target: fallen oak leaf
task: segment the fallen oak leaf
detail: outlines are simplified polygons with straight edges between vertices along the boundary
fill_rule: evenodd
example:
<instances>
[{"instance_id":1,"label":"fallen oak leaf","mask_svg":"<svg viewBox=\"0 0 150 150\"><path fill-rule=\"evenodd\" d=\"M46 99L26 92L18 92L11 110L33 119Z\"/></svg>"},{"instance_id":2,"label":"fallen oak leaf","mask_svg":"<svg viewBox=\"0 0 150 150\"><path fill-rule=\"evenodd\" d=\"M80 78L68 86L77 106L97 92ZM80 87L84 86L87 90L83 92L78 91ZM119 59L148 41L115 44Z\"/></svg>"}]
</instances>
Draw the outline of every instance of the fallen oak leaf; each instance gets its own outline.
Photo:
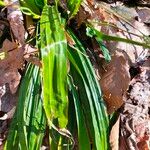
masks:
<instances>
[{"instance_id":1,"label":"fallen oak leaf","mask_svg":"<svg viewBox=\"0 0 150 150\"><path fill-rule=\"evenodd\" d=\"M107 106L107 110L109 114L110 114L119 108L120 108L124 101L123 100L124 93L125 93L128 88L129 82L130 82L129 67L127 60L126 60L124 55L118 53L111 57L112 58L111 62L105 65L104 67L105 69L103 74L102 75L100 71L101 77L100 84L102 91L104 100L105 100Z\"/></svg>"},{"instance_id":2,"label":"fallen oak leaf","mask_svg":"<svg viewBox=\"0 0 150 150\"><path fill-rule=\"evenodd\" d=\"M23 59L24 50L25 50L24 46L20 47L14 42L12 42L6 39L3 43L3 46L0 50L0 52L5 52L7 56L6 57L6 58L0 61L0 66L4 66L5 63L5 67L8 66L13 69L14 68L18 68L18 69L22 67Z\"/></svg>"},{"instance_id":3,"label":"fallen oak leaf","mask_svg":"<svg viewBox=\"0 0 150 150\"><path fill-rule=\"evenodd\" d=\"M6 53L6 57L2 60L0 60L0 86L2 86L7 83L9 84L10 89L12 93L15 93L19 84L21 76L20 75L18 72L18 68L19 70L22 66L24 62L24 57L23 59L24 51L25 50L23 46L22 47L18 47L18 45L14 42L12 42L6 39L3 43L3 47L0 49L0 53L4 52Z\"/></svg>"}]
</instances>

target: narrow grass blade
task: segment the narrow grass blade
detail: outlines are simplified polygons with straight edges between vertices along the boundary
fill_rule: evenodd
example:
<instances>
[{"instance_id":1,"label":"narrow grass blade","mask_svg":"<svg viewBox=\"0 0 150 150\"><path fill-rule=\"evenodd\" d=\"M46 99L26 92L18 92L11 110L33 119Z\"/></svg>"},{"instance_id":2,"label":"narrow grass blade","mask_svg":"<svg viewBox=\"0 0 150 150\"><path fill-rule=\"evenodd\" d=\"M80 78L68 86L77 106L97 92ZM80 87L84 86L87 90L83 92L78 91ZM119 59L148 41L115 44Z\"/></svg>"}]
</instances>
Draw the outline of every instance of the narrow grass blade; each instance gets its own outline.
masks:
<instances>
[{"instance_id":1,"label":"narrow grass blade","mask_svg":"<svg viewBox=\"0 0 150 150\"><path fill-rule=\"evenodd\" d=\"M71 31L69 31L69 35L71 35L76 44L76 49L77 47L78 51L73 50L75 49L70 48L68 52L68 56L70 60L71 64L70 69L71 70L70 74L74 80L75 86L77 86L78 91L80 96L80 101L84 115L84 117L90 138L92 143L93 149L98 149L105 150L109 147L108 140L108 117L106 112L106 108L101 96L101 93L98 82L95 75L92 65L88 58L84 55L81 53L85 53L85 49L76 37Z\"/></svg>"},{"instance_id":2,"label":"narrow grass blade","mask_svg":"<svg viewBox=\"0 0 150 150\"><path fill-rule=\"evenodd\" d=\"M46 126L45 116L44 112L42 108L41 94L40 87L40 72L38 67L31 64L30 63L27 67L26 72L24 76L20 87L18 104L17 109L14 116L10 129L7 140L5 145L5 149L8 150L13 149L30 150L39 150L41 146Z\"/></svg>"},{"instance_id":3,"label":"narrow grass blade","mask_svg":"<svg viewBox=\"0 0 150 150\"><path fill-rule=\"evenodd\" d=\"M109 51L104 44L102 39L98 37L97 37L96 33L90 28L88 27L87 26L86 31L87 36L91 37L95 36L95 38L97 41L99 45L104 56L105 60L109 62L111 59L109 52Z\"/></svg>"},{"instance_id":4,"label":"narrow grass blade","mask_svg":"<svg viewBox=\"0 0 150 150\"><path fill-rule=\"evenodd\" d=\"M70 19L71 18L76 15L79 10L82 0L67 0L67 6L70 12L69 15Z\"/></svg>"},{"instance_id":5,"label":"narrow grass blade","mask_svg":"<svg viewBox=\"0 0 150 150\"><path fill-rule=\"evenodd\" d=\"M91 35L91 37L96 36L97 40L112 41L123 42L136 45L145 47L146 48L150 48L150 44L145 42L144 44L144 42L140 42L129 39L119 37L115 36L108 35L103 33L102 32L95 29L94 28L94 27L88 25L86 26L88 26L87 29L88 31L89 29L88 33L89 31Z\"/></svg>"},{"instance_id":6,"label":"narrow grass blade","mask_svg":"<svg viewBox=\"0 0 150 150\"><path fill-rule=\"evenodd\" d=\"M74 117L74 125L76 120L77 121L78 136L79 148L81 150L90 150L91 148L90 138L88 136L87 130L88 131L86 127L84 118L82 109L81 108L81 104L79 98L79 96L76 90L72 80L73 80L72 78L68 76L68 82L70 90L71 96L72 94L72 99L69 100L72 100L73 98L76 116L76 119Z\"/></svg>"},{"instance_id":7,"label":"narrow grass blade","mask_svg":"<svg viewBox=\"0 0 150 150\"><path fill-rule=\"evenodd\" d=\"M44 107L48 121L50 126L52 125L52 120L57 118L59 123L59 128L65 128L68 122L67 117L68 100L67 95L67 89L66 85L67 81L67 59L66 55L67 49L67 45L63 23L62 25L60 14L59 14L56 6L45 6L43 10L40 22L40 27L41 39L40 43L41 47L40 52L41 50L42 62L42 73L43 83L42 87L43 91L43 96L44 100L43 101Z\"/></svg>"}]
</instances>

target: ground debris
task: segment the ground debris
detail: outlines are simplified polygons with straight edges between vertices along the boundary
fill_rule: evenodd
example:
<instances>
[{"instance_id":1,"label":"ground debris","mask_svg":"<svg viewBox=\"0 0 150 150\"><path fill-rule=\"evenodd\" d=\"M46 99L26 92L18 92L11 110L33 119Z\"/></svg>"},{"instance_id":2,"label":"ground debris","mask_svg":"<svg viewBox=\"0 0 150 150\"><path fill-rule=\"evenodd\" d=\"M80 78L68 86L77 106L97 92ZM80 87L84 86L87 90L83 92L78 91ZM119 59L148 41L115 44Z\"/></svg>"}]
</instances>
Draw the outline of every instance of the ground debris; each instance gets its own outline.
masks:
<instances>
[{"instance_id":1,"label":"ground debris","mask_svg":"<svg viewBox=\"0 0 150 150\"><path fill-rule=\"evenodd\" d=\"M150 68L150 59L148 59L141 67L142 72L137 75L132 79L130 83L128 92L126 94L126 101L123 107L121 114L121 120L120 135L121 133L120 141L124 141L125 142L120 142L120 149L121 150L122 147L127 147L126 150L149 150L150 148L149 146L150 142L150 112L149 114L150 106L150 70L148 67L144 67L146 63L148 66L148 63Z\"/></svg>"}]
</instances>

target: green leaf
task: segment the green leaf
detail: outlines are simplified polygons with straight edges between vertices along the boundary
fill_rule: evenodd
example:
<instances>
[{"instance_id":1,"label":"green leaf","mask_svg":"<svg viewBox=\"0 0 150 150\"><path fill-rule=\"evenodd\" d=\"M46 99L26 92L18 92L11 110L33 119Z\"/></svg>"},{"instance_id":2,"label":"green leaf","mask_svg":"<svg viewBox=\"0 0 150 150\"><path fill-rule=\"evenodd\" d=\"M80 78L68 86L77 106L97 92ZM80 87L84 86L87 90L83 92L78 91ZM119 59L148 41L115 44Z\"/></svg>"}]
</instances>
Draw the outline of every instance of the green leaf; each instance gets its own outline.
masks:
<instances>
[{"instance_id":1,"label":"green leaf","mask_svg":"<svg viewBox=\"0 0 150 150\"><path fill-rule=\"evenodd\" d=\"M48 4L47 3L47 1L45 0L34 0L35 4L39 9L43 9L44 5Z\"/></svg>"},{"instance_id":2,"label":"green leaf","mask_svg":"<svg viewBox=\"0 0 150 150\"><path fill-rule=\"evenodd\" d=\"M5 3L2 1L0 1L0 6L5 6Z\"/></svg>"},{"instance_id":3,"label":"green leaf","mask_svg":"<svg viewBox=\"0 0 150 150\"><path fill-rule=\"evenodd\" d=\"M43 91L43 101L44 107L48 121L50 126L52 125L52 120L58 118L58 123L60 128L65 128L67 124L68 120L67 115L68 104L67 91L66 82L67 84L67 59L66 55L67 49L67 43L65 35L64 26L62 23L60 15L58 12L57 7L53 6L45 6L43 10L40 22L40 28L41 40L40 42L41 48L40 50L42 58L42 75L43 83L42 87Z\"/></svg>"},{"instance_id":4,"label":"green leaf","mask_svg":"<svg viewBox=\"0 0 150 150\"><path fill-rule=\"evenodd\" d=\"M32 18L39 19L41 12L42 8L43 9L45 2L46 4L45 0L19 0L21 5L21 8L20 8L24 14L28 15L32 15L34 17Z\"/></svg>"},{"instance_id":5,"label":"green leaf","mask_svg":"<svg viewBox=\"0 0 150 150\"><path fill-rule=\"evenodd\" d=\"M69 13L70 18L71 18L76 15L79 10L82 0L67 0L67 6L70 12Z\"/></svg>"},{"instance_id":6,"label":"green leaf","mask_svg":"<svg viewBox=\"0 0 150 150\"><path fill-rule=\"evenodd\" d=\"M74 102L75 111L76 115L77 126L78 130L78 134L79 148L81 150L90 150L91 145L90 140L90 138L88 136L87 129L86 127L84 118L83 113L81 106L80 99L79 101L79 96L75 88L74 84L72 80L74 80L70 77L68 77L68 82L70 89L70 93L72 94L72 98Z\"/></svg>"},{"instance_id":7,"label":"green leaf","mask_svg":"<svg viewBox=\"0 0 150 150\"><path fill-rule=\"evenodd\" d=\"M96 37L97 42L98 42L103 54L106 61L109 62L111 61L111 57L109 51L104 44L101 39L97 38Z\"/></svg>"},{"instance_id":8,"label":"green leaf","mask_svg":"<svg viewBox=\"0 0 150 150\"><path fill-rule=\"evenodd\" d=\"M95 29L91 25L87 25L88 27L87 26L87 31L88 33L86 34L92 36L90 37L96 36L98 41L99 39L105 41L112 41L123 42L136 45L142 46L146 48L150 48L150 46L149 42L145 42L144 44L144 42L140 42L129 39L119 37L115 36L112 36L105 34L102 32ZM93 34L90 34L91 33Z\"/></svg>"},{"instance_id":9,"label":"green leaf","mask_svg":"<svg viewBox=\"0 0 150 150\"><path fill-rule=\"evenodd\" d=\"M85 55L85 50L81 43L79 41L71 31L69 31L69 35L71 35L76 44L77 51L70 47L68 52L68 56L71 63L70 70L70 75L73 79L77 90L79 94L79 97L81 105L81 109L83 110L84 118L87 130L88 130L89 137L92 143L92 149L98 149L105 150L107 149L109 144L108 143L108 117L106 112L106 108L103 100L102 99L101 93L98 81L97 82L96 76L89 58L82 54L83 52Z\"/></svg>"},{"instance_id":10,"label":"green leaf","mask_svg":"<svg viewBox=\"0 0 150 150\"><path fill-rule=\"evenodd\" d=\"M34 19L39 19L40 17L40 16L34 13L30 8L26 7L20 7L20 10L25 14L29 16L33 16Z\"/></svg>"},{"instance_id":11,"label":"green leaf","mask_svg":"<svg viewBox=\"0 0 150 150\"><path fill-rule=\"evenodd\" d=\"M103 42L103 39L99 36L98 35L95 29L93 29L89 27L87 27L86 30L87 37L88 36L92 38L92 37L96 37L95 38L97 41L101 49L103 54L106 61L110 62L111 61L111 57L109 53L109 51L106 47Z\"/></svg>"},{"instance_id":12,"label":"green leaf","mask_svg":"<svg viewBox=\"0 0 150 150\"><path fill-rule=\"evenodd\" d=\"M86 30L86 35L90 37L91 37L91 38L96 36L96 34L95 30L91 29L93 28L87 27Z\"/></svg>"},{"instance_id":13,"label":"green leaf","mask_svg":"<svg viewBox=\"0 0 150 150\"><path fill-rule=\"evenodd\" d=\"M27 67L26 72L24 76L20 87L19 94L19 98L16 112L12 121L7 139L4 150L18 149L25 150L39 150L42 144L42 142L46 128L46 124L45 117L46 119L42 106L41 96L40 85L40 72L38 67L31 64L30 63Z\"/></svg>"}]
</instances>

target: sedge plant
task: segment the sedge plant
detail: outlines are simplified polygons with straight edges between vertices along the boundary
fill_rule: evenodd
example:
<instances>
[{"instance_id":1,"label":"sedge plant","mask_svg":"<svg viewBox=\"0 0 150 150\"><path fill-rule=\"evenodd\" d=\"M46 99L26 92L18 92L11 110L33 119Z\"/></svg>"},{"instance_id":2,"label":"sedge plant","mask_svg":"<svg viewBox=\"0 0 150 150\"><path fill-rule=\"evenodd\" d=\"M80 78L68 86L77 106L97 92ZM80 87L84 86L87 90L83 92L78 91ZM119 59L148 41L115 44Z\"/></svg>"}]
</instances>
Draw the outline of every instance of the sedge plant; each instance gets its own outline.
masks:
<instances>
[{"instance_id":1,"label":"sedge plant","mask_svg":"<svg viewBox=\"0 0 150 150\"><path fill-rule=\"evenodd\" d=\"M19 88L19 96L17 108L11 123L4 149L8 150L12 149L17 150L39 150L44 145L45 141L48 141L47 148L54 150L61 149L68 150L72 149L87 150L105 150L109 149L109 122L108 115L106 111L106 106L103 100L101 90L95 74L94 69L87 53L86 49L73 30L68 26L68 22L76 15L82 2L81 0L67 0L67 2L63 2L67 8L67 9L62 10L61 5L62 7L61 1L57 0L51 2L44 0L20 0L21 8L24 14L29 15L36 19L37 27L35 45L39 50L38 56L41 60L42 64L41 68L35 65L28 63ZM87 35L91 38L96 38L102 49L106 60L111 61L108 49L102 45L103 40L112 40L126 42L143 46L148 47L150 46L148 45L130 40L109 36L94 29L94 27L87 23ZM69 40L74 42L71 46ZM69 39L68 41L67 35L69 35Z\"/></svg>"}]
</instances>

